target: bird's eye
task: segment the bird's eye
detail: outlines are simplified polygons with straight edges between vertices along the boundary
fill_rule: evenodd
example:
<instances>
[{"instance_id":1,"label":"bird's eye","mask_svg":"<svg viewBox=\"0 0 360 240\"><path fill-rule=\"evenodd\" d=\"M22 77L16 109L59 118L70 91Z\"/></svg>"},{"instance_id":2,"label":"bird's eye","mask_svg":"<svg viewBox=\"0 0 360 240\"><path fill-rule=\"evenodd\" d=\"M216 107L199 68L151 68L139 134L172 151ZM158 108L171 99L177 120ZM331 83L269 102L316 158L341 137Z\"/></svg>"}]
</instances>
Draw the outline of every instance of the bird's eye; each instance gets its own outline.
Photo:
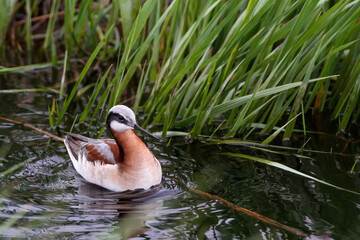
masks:
<instances>
[{"instance_id":1,"label":"bird's eye","mask_svg":"<svg viewBox=\"0 0 360 240\"><path fill-rule=\"evenodd\" d=\"M123 122L124 120L125 122L125 118L121 115L120 116L119 114L118 119Z\"/></svg>"}]
</instances>

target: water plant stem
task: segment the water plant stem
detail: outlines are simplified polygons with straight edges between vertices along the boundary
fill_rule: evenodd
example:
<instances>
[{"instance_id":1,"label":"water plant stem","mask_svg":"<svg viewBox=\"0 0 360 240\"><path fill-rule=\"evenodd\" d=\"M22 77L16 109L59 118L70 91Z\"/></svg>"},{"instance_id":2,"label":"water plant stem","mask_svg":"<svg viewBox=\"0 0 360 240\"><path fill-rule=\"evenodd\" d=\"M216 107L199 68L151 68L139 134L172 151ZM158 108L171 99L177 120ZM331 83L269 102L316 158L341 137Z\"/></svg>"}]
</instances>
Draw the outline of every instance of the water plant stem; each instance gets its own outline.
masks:
<instances>
[{"instance_id":1,"label":"water plant stem","mask_svg":"<svg viewBox=\"0 0 360 240\"><path fill-rule=\"evenodd\" d=\"M280 223L276 221L258 213L254 212L250 210L239 206L224 199L220 197L188 186L184 184L181 184L181 180L174 178L171 179L178 183L179 183L184 186L187 190L198 195L200 195L210 199L215 200L221 204L222 204L235 210L235 211L243 213L249 216L265 223L282 229L288 232L297 236L305 238L309 236L308 235L299 230Z\"/></svg>"}]
</instances>

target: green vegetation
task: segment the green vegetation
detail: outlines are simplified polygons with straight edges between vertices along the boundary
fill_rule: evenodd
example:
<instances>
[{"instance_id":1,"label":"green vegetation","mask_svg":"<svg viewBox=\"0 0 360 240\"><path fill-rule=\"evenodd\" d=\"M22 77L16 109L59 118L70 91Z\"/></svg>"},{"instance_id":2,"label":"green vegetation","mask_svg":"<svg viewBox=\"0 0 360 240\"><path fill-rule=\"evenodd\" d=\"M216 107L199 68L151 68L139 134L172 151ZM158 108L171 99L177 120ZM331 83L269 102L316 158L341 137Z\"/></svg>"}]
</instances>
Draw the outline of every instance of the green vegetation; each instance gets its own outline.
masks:
<instances>
[{"instance_id":1,"label":"green vegetation","mask_svg":"<svg viewBox=\"0 0 360 240\"><path fill-rule=\"evenodd\" d=\"M302 120L304 134L306 130L304 114L312 110L314 114L330 109L333 118L339 120L339 130L345 130L350 121L359 119L360 65L359 43L360 31L360 2L348 0L338 1L277 1L241 0L217 1L213 0L191 1L128 0L118 1L52 1L52 6L46 6L47 1L2 1L0 8L0 49L1 59L7 59L11 62L26 57L27 63L20 66L7 65L6 61L0 60L2 73L43 67L50 65L67 66L69 73L72 64L78 63L81 58L88 59L75 85L64 100L60 98L48 109L52 124L61 124L75 95L93 88L88 105L78 121L93 121L100 111L102 117L96 119L103 122L106 112L100 110L123 101L123 95L129 84L138 86L134 103L135 109L143 109L146 119L144 125L161 124L164 137L168 130L180 130L186 128L194 138L200 134L213 135L220 123L227 136L250 133L257 129L264 133L275 133L263 143L269 143L280 131L274 132L277 126L284 130L283 139L291 138L296 123ZM92 67L100 65L106 66L104 72L95 85L88 82L84 85L82 80L90 74ZM40 40L41 44L35 58L31 50ZM12 46L22 46L28 51L22 52ZM64 85L66 75L64 71L60 92Z\"/></svg>"},{"instance_id":2,"label":"green vegetation","mask_svg":"<svg viewBox=\"0 0 360 240\"><path fill-rule=\"evenodd\" d=\"M239 159L239 160L243 159L250 160L258 162L272 166L283 170L292 173L312 180L328 186L333 187L340 190L349 192L355 194L360 195L360 193L346 189L343 188L329 183L311 176L303 173L287 166L277 162L265 159L252 156L244 154L236 153L223 153L223 155L225 155L235 157ZM298 156L298 157L305 158L307 157L299 155Z\"/></svg>"}]
</instances>

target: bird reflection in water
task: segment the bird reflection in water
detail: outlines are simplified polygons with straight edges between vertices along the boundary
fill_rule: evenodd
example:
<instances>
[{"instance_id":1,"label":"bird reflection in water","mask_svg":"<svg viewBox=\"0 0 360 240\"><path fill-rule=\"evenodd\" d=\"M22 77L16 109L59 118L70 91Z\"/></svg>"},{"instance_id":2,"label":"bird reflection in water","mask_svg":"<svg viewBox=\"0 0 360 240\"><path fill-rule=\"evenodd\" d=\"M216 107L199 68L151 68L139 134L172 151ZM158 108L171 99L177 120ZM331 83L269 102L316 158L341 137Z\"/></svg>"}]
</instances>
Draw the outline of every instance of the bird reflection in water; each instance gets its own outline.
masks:
<instances>
[{"instance_id":1,"label":"bird reflection in water","mask_svg":"<svg viewBox=\"0 0 360 240\"><path fill-rule=\"evenodd\" d=\"M163 188L161 184L153 187L147 190L138 189L140 190L120 192L113 192L93 184L83 182L79 187L78 193L82 203L79 208L83 210L84 214L94 216L94 215L106 217L114 221L113 228L110 234L122 235L125 238L134 237L145 233L149 229L145 227L146 221L151 220L158 216L163 204L164 199L173 192Z\"/></svg>"}]
</instances>

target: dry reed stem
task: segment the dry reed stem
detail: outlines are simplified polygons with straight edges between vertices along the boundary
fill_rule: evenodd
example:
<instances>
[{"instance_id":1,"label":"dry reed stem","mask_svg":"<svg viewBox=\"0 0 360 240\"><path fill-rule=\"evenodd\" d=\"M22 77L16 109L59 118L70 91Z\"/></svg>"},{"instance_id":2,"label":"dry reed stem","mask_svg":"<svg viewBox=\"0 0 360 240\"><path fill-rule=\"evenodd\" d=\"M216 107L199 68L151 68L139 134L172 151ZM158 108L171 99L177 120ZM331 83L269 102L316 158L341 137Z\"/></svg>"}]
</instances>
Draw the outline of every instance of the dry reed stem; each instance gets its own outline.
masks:
<instances>
[{"instance_id":1,"label":"dry reed stem","mask_svg":"<svg viewBox=\"0 0 360 240\"><path fill-rule=\"evenodd\" d=\"M265 223L282 229L288 232L297 236L305 238L309 237L308 235L297 229L288 226L278 222L265 216L247 209L239 206L226 200L222 198L200 190L184 185L189 191L194 193L198 195L204 196L211 199L215 200L220 203L233 209L238 212L241 212L247 215ZM174 178L170 178L173 180L181 184L180 180Z\"/></svg>"},{"instance_id":2,"label":"dry reed stem","mask_svg":"<svg viewBox=\"0 0 360 240\"><path fill-rule=\"evenodd\" d=\"M10 119L0 116L0 119L5 121L20 125L22 125L29 128L46 135L54 139L54 140L61 141L62 141L63 143L64 139L48 132L40 129L30 124L15 120Z\"/></svg>"},{"instance_id":3,"label":"dry reed stem","mask_svg":"<svg viewBox=\"0 0 360 240\"><path fill-rule=\"evenodd\" d=\"M65 15L65 11L60 11L53 14L54 13L45 14L40 16L34 17L31 18L31 22L34 23L32 22L44 21L52 17L57 16L61 16ZM25 19L15 22L15 25L22 25L26 23L26 19ZM94 3L91 7L91 10L93 10L97 7ZM74 10L76 14L77 13L81 10L78 8L77 8Z\"/></svg>"}]
</instances>

